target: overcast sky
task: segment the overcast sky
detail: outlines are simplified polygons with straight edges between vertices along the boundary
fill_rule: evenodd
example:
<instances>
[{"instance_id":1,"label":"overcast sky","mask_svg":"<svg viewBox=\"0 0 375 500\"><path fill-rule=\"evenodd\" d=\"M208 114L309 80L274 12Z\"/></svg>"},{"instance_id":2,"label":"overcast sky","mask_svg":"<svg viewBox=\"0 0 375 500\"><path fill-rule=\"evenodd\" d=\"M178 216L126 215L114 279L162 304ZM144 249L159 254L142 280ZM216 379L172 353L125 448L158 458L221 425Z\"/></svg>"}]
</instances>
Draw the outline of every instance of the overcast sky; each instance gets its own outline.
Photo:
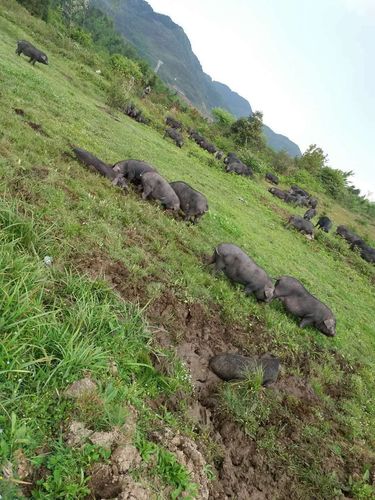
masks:
<instances>
[{"instance_id":1,"label":"overcast sky","mask_svg":"<svg viewBox=\"0 0 375 500\"><path fill-rule=\"evenodd\" d=\"M346 171L354 170L353 183L365 193L372 192L371 199L375 200L375 173L374 162L375 132L375 0L148 0L156 12L167 14L184 29L205 71L216 80L223 82L249 100L253 110L263 110L265 122L277 132L282 133L298 144L303 152L311 143L316 143L328 154L330 166Z\"/></svg>"}]
</instances>

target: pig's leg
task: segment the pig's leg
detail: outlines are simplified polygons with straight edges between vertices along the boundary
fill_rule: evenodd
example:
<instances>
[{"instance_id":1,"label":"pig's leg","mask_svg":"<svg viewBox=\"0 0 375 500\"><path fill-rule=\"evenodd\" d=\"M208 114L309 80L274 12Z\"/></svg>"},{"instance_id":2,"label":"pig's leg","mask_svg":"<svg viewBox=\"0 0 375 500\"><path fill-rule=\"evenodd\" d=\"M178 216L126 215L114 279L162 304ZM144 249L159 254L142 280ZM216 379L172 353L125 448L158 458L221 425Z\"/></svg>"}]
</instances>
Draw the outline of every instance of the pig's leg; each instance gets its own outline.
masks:
<instances>
[{"instance_id":1,"label":"pig's leg","mask_svg":"<svg viewBox=\"0 0 375 500\"><path fill-rule=\"evenodd\" d=\"M314 322L314 318L310 316L307 316L303 318L299 325L301 327L299 328L304 328L306 326L312 325Z\"/></svg>"}]
</instances>

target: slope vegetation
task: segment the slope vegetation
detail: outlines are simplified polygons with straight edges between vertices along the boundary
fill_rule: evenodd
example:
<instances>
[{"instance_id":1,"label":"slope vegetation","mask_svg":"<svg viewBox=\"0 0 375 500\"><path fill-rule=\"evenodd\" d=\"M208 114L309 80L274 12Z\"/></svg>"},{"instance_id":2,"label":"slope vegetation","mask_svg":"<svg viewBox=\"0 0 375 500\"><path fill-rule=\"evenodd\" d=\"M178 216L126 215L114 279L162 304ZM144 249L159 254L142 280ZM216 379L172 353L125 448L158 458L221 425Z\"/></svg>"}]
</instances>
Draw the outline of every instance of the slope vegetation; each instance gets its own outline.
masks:
<instances>
[{"instance_id":1,"label":"slope vegetation","mask_svg":"<svg viewBox=\"0 0 375 500\"><path fill-rule=\"evenodd\" d=\"M0 17L0 131L0 179L2 195L0 203L1 270L0 443L0 491L4 498L62 498L113 497L132 493L138 498L264 498L373 498L375 462L375 320L374 269L334 236L319 234L313 242L284 226L291 208L272 198L262 179L250 180L224 173L222 164L189 142L180 150L156 131L106 107L107 80L102 59L72 43L10 1L4 1ZM295 276L313 293L330 306L337 316L337 337L330 340L313 329L300 330L277 302L261 306L221 276L214 276L205 264L205 256L222 240L238 244L274 277L284 274ZM151 162L168 180L184 180L207 195L211 209L198 226L189 226L133 192L126 195L99 176L86 169L70 155L70 143L78 144L109 163L133 157ZM269 351L280 358L284 368L276 385L265 390L254 379L236 385L217 381L207 369L210 356L228 351L259 355ZM49 53L50 66L32 66L14 54L16 39L26 38ZM349 223L361 234L361 227L351 214L320 195L323 210L330 210L336 224ZM96 383L96 390L72 400L64 396L66 387L85 376ZM108 433L119 432L133 461L126 468L118 466L118 437L108 445ZM71 437L74 422L89 433ZM42 262L47 255L54 259L51 267ZM367 228L374 240L374 225ZM109 492L109 484L119 486Z\"/></svg>"}]
</instances>

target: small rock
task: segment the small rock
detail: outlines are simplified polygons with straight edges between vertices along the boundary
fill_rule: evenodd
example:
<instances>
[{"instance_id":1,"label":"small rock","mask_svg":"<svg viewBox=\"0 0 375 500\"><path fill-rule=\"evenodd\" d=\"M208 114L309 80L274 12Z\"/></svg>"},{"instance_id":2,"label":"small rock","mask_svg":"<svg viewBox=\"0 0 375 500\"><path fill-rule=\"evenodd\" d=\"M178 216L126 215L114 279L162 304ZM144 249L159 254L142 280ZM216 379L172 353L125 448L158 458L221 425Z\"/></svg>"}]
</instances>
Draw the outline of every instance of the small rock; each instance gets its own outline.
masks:
<instances>
[{"instance_id":1,"label":"small rock","mask_svg":"<svg viewBox=\"0 0 375 500\"><path fill-rule=\"evenodd\" d=\"M45 256L43 260L45 265L49 267L51 267L53 263L53 258L50 256Z\"/></svg>"},{"instance_id":2,"label":"small rock","mask_svg":"<svg viewBox=\"0 0 375 500\"><path fill-rule=\"evenodd\" d=\"M226 353L217 355L210 359L209 366L210 368L217 376L226 381L235 380L244 380L249 372L254 372L260 368L263 370L263 385L268 385L276 381L279 372L280 364L279 359L270 355L266 355L260 358L254 357L248 357L232 353Z\"/></svg>"},{"instance_id":3,"label":"small rock","mask_svg":"<svg viewBox=\"0 0 375 500\"><path fill-rule=\"evenodd\" d=\"M118 367L115 361L111 360L109 363L109 371L111 375L116 376L118 375Z\"/></svg>"},{"instance_id":4,"label":"small rock","mask_svg":"<svg viewBox=\"0 0 375 500\"><path fill-rule=\"evenodd\" d=\"M196 424L203 426L207 426L211 424L211 411L207 408L203 406L197 401L191 403L187 411L187 416Z\"/></svg>"},{"instance_id":5,"label":"small rock","mask_svg":"<svg viewBox=\"0 0 375 500\"><path fill-rule=\"evenodd\" d=\"M112 453L111 460L114 466L116 466L118 473L122 474L127 473L129 469L137 467L141 462L141 458L139 453L137 449L132 445L123 445L125 446L120 446Z\"/></svg>"},{"instance_id":6,"label":"small rock","mask_svg":"<svg viewBox=\"0 0 375 500\"><path fill-rule=\"evenodd\" d=\"M5 480L9 479L13 477L13 466L11 462L10 461L6 461L3 465L1 470L1 474Z\"/></svg>"},{"instance_id":7,"label":"small rock","mask_svg":"<svg viewBox=\"0 0 375 500\"><path fill-rule=\"evenodd\" d=\"M88 378L84 378L73 383L65 390L64 395L69 398L74 399L80 399L83 395L97 391L97 386L92 380Z\"/></svg>"},{"instance_id":8,"label":"small rock","mask_svg":"<svg viewBox=\"0 0 375 500\"><path fill-rule=\"evenodd\" d=\"M129 405L126 409L128 414L127 415L125 424L119 429L121 435L118 444L132 444L133 440L136 430L137 416L138 418L137 411L133 406Z\"/></svg>"}]
</instances>

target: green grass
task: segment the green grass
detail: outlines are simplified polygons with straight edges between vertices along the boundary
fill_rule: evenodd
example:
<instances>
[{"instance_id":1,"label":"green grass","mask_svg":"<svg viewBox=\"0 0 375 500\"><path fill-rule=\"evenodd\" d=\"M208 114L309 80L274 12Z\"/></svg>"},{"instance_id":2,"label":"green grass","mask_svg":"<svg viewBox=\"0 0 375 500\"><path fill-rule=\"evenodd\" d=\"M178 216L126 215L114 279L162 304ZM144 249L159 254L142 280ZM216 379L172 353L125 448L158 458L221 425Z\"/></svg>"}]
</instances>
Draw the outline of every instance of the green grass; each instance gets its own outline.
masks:
<instances>
[{"instance_id":1,"label":"green grass","mask_svg":"<svg viewBox=\"0 0 375 500\"><path fill-rule=\"evenodd\" d=\"M93 417L93 409L82 407L79 414L89 425L96 421L102 430L125 418L118 409L124 400L140 408L140 428L145 431L155 417L145 401L189 387L182 368L177 366L169 378L156 373L151 361L151 335L142 310L119 297L102 281L93 281L81 274L95 260L121 263L128 271L123 295L134 285L143 290L141 304L156 299L169 290L183 303L202 302L209 310L213 304L222 309L224 322L246 325L253 317L269 332L258 340L251 328L247 350L258 355L268 350L279 356L288 373L299 375L303 358L310 359L310 381L323 402L309 421L294 414L298 402L289 399L288 405L257 392L256 401L260 409L260 419L246 420L254 392L241 393L237 386L225 386L227 406L239 422L250 422L250 435L257 437L272 460L290 472L295 480L294 491L320 498L334 498L339 480L320 481L330 449L340 449L343 462L357 453L359 467L365 474L366 458L374 462L375 388L375 318L374 269L333 235L320 234L313 242L284 227L291 208L270 196L265 183L226 174L221 164L190 142L180 151L159 132L113 111L116 119L104 110L109 81L94 72L106 63L60 36L10 1L4 1L0 19L0 184L3 195L0 203L1 315L0 399L3 461L12 461L16 447L24 446L29 458L36 457L38 447L47 444L53 451L61 440L60 424L78 411L60 395L69 383L90 372L99 383L104 404ZM297 277L315 295L331 306L337 318L337 337L329 340L311 328L299 330L294 319L285 314L280 304L259 305L221 277L214 277L201 261L221 241L233 242L245 249L271 276L290 275ZM65 155L71 142L110 162L133 157L151 162L168 180L184 180L207 195L211 211L194 228L170 217L154 204L141 201L137 193L124 194ZM18 38L25 38L46 49L51 66L30 66L25 58L14 55L15 45ZM185 475L162 455L174 472L165 474L162 464L153 471L167 484L189 489ZM337 224L346 223L358 228L356 217L323 196L323 208L329 208ZM84 459L76 456L69 466L74 469L67 487L86 488L77 478ZM274 414L302 430L287 447L286 427L273 419ZM345 397L335 399L330 388L346 386ZM108 364L115 359L120 376L109 375ZM48 136L35 132L26 121L39 123ZM48 254L55 260L51 269L44 266L43 258ZM367 491L367 480L352 487L353 491ZM183 421L171 417L167 422L183 428ZM315 445L322 450L322 460L312 452ZM370 238L374 239L373 223L366 225ZM21 436L11 430L14 417ZM345 473L340 480L348 485L350 473ZM23 109L25 116L15 115L14 108ZM172 332L177 340L180 332Z\"/></svg>"}]
</instances>

